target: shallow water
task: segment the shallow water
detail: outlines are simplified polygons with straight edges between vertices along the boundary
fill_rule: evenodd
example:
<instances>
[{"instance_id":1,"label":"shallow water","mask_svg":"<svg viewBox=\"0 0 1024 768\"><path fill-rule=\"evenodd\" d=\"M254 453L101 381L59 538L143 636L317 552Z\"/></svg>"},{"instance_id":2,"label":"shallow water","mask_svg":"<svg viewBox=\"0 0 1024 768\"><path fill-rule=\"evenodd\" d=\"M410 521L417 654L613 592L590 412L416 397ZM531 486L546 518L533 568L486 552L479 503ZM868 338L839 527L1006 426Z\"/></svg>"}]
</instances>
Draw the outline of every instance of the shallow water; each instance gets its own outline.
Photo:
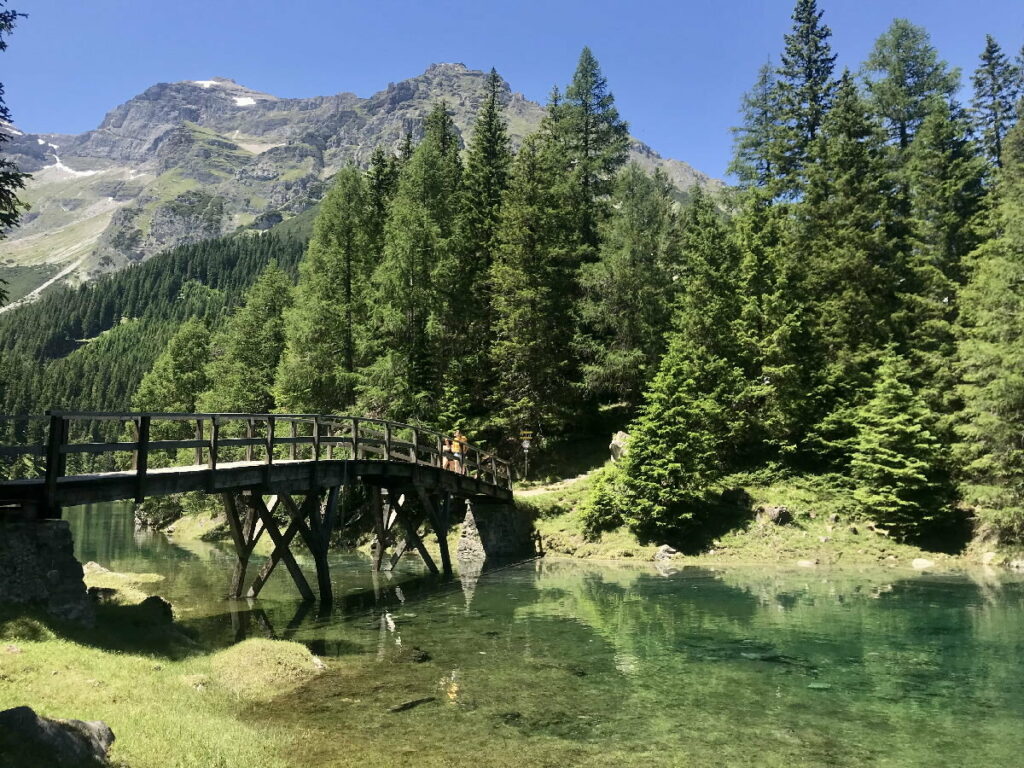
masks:
<instances>
[{"instance_id":1,"label":"shallow water","mask_svg":"<svg viewBox=\"0 0 1024 768\"><path fill-rule=\"evenodd\" d=\"M69 510L79 557L116 569L164 574L152 590L172 600L181 621L215 644L250 636L272 636L300 641L333 662L328 675L248 717L286 727L295 737L279 748L299 765L328 765L547 766L583 765L926 766L1024 766L1024 580L1005 574L932 575L905 571L817 571L756 568L658 570L653 566L623 566L544 560L459 577L447 585L425 577L410 560L398 574L373 578L366 558L350 554L333 560L336 602L329 614L303 608L284 572L273 578L258 603L223 599L233 562L226 550L210 545L178 546L159 534L135 534L126 506ZM389 708L420 699L428 700L398 713Z\"/></svg>"}]
</instances>

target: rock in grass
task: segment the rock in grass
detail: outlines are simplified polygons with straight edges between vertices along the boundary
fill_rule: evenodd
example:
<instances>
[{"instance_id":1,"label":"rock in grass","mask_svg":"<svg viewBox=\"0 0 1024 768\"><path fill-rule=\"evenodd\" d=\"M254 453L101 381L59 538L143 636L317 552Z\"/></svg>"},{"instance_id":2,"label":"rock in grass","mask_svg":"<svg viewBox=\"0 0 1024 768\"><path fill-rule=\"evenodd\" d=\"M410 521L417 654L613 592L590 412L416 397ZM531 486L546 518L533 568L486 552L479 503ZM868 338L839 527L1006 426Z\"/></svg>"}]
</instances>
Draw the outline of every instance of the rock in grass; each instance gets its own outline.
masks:
<instances>
[{"instance_id":1,"label":"rock in grass","mask_svg":"<svg viewBox=\"0 0 1024 768\"><path fill-rule=\"evenodd\" d=\"M106 755L115 737L110 728L103 721L85 722L78 720L57 720L39 716L31 708L22 706L0 712L0 754L14 759L11 765L32 764L43 764L57 768L76 768L89 765L107 766Z\"/></svg>"},{"instance_id":2,"label":"rock in grass","mask_svg":"<svg viewBox=\"0 0 1024 768\"><path fill-rule=\"evenodd\" d=\"M934 567L935 563L932 560L924 558L914 558L911 564L914 569L919 570L923 570Z\"/></svg>"},{"instance_id":3,"label":"rock in grass","mask_svg":"<svg viewBox=\"0 0 1024 768\"><path fill-rule=\"evenodd\" d=\"M394 713L406 711L414 708L420 705L436 701L436 697L423 697L425 698L415 699L401 703L388 708L388 711Z\"/></svg>"},{"instance_id":4,"label":"rock in grass","mask_svg":"<svg viewBox=\"0 0 1024 768\"><path fill-rule=\"evenodd\" d=\"M805 567L809 568L814 567L818 564L818 560L797 560L797 566L801 567Z\"/></svg>"}]
</instances>

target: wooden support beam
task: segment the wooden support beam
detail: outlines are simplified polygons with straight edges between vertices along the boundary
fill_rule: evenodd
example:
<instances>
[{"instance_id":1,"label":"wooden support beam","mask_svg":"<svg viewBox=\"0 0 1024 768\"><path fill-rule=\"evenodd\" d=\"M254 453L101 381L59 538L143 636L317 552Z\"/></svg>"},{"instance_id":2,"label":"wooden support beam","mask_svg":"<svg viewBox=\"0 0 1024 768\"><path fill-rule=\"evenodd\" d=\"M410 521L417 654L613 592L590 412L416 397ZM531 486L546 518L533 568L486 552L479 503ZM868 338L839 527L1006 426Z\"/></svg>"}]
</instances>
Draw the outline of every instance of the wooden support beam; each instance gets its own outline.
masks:
<instances>
[{"instance_id":1,"label":"wooden support beam","mask_svg":"<svg viewBox=\"0 0 1024 768\"><path fill-rule=\"evenodd\" d=\"M439 570L425 547L417 530L419 521L413 518L406 506L408 503L408 494L406 494L403 505L395 504L395 510L406 531L406 538L415 548L421 557L430 572L435 575L439 574Z\"/></svg>"},{"instance_id":2,"label":"wooden support beam","mask_svg":"<svg viewBox=\"0 0 1024 768\"><path fill-rule=\"evenodd\" d=\"M234 493L223 493L222 498L237 557L229 590L229 596L235 598L241 597L245 575L251 550L246 546L246 538Z\"/></svg>"},{"instance_id":3,"label":"wooden support beam","mask_svg":"<svg viewBox=\"0 0 1024 768\"><path fill-rule=\"evenodd\" d=\"M284 534L281 533L273 514L273 508L281 497L275 497L268 506L261 497L256 497L256 507L265 528L275 546L270 558L265 562L247 593L248 598L257 598L279 561L283 561L304 600L313 600L315 596L290 550L291 543L299 531L299 523L293 517ZM288 505L291 510L296 508L293 503Z\"/></svg>"},{"instance_id":4,"label":"wooden support beam","mask_svg":"<svg viewBox=\"0 0 1024 768\"><path fill-rule=\"evenodd\" d=\"M416 486L420 502L436 534L442 563L442 571L445 576L452 576L453 572L447 537L448 530L450 526L449 508L450 502L450 494L445 494L441 502L437 503L422 486Z\"/></svg>"},{"instance_id":5,"label":"wooden support beam","mask_svg":"<svg viewBox=\"0 0 1024 768\"><path fill-rule=\"evenodd\" d=\"M380 571L384 557L387 541L387 532L384 517L384 507L382 499L383 490L379 488L372 488L370 501L376 537L376 548L373 554L372 571Z\"/></svg>"}]
</instances>

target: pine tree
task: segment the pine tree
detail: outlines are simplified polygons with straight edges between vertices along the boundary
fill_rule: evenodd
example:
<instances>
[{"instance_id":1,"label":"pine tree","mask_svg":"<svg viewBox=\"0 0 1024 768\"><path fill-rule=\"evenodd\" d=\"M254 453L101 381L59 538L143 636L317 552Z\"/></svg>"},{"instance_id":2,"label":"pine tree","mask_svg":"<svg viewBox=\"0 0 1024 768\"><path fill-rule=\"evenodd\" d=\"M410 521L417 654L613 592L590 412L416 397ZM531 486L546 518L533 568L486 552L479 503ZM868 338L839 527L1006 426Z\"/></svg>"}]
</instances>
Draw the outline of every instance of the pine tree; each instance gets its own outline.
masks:
<instances>
[{"instance_id":1,"label":"pine tree","mask_svg":"<svg viewBox=\"0 0 1024 768\"><path fill-rule=\"evenodd\" d=\"M835 99L812 150L816 160L809 168L806 195L796 211L797 222L794 241L788 245L808 262L800 288L811 319L811 344L805 352L805 365L811 367L816 384L808 394L808 416L817 413L820 454L836 461L845 461L832 452L852 436L851 409L868 386L878 351L891 339L891 318L898 306L896 295L905 267L895 243L902 233L893 231L891 213L898 190L890 169L880 128L870 120L851 76L845 72L840 80Z\"/></svg>"},{"instance_id":2,"label":"pine tree","mask_svg":"<svg viewBox=\"0 0 1024 768\"><path fill-rule=\"evenodd\" d=\"M774 68L770 61L761 67L754 88L743 96L742 103L743 125L732 129L734 140L734 154L728 172L737 176L741 186L754 185L764 187L776 179L776 168L772 158L773 147L778 135L779 106L778 101L779 92Z\"/></svg>"},{"instance_id":3,"label":"pine tree","mask_svg":"<svg viewBox=\"0 0 1024 768\"><path fill-rule=\"evenodd\" d=\"M777 196L798 197L804 185L804 169L811 157L812 145L831 106L835 88L833 74L835 58L830 45L831 29L822 22L823 12L818 10L816 0L797 0L793 15L793 29L785 38L785 47L776 76L778 119L774 139L767 157L774 167L777 180L774 192Z\"/></svg>"},{"instance_id":4,"label":"pine tree","mask_svg":"<svg viewBox=\"0 0 1024 768\"><path fill-rule=\"evenodd\" d=\"M900 297L903 308L897 319L903 327L897 329L898 340L914 374L911 381L933 413L932 425L937 434L946 440L946 418L957 409L954 364L956 349L955 327L959 305L958 294L966 278L968 257L982 239L979 223L985 203L985 163L967 137L968 128L965 122L952 114L947 103L938 99L917 132L908 152L905 177L909 186L912 221L912 237L906 278L903 282ZM934 424L937 417L944 425Z\"/></svg>"},{"instance_id":5,"label":"pine tree","mask_svg":"<svg viewBox=\"0 0 1024 768\"><path fill-rule=\"evenodd\" d=\"M670 182L660 173L652 177L632 162L619 174L613 196L615 205L612 216L601 228L602 237L598 261L582 265L579 280L583 293L578 312L582 330L576 339L583 361L583 383L590 392L612 395L632 405L637 404L664 351L664 336L669 326L674 292L674 279L679 277L678 235Z\"/></svg>"},{"instance_id":6,"label":"pine tree","mask_svg":"<svg viewBox=\"0 0 1024 768\"><path fill-rule=\"evenodd\" d=\"M292 304L291 281L275 262L271 262L246 294L243 305L229 318L223 331L215 335L211 343L212 358L207 374L211 387L200 399L201 410L209 412L268 413L276 408L273 392L274 379L285 345L284 313Z\"/></svg>"},{"instance_id":7,"label":"pine tree","mask_svg":"<svg viewBox=\"0 0 1024 768\"><path fill-rule=\"evenodd\" d=\"M197 413L199 398L209 387L209 380L206 368L210 359L210 335L208 329L200 320L193 319L184 323L172 337L152 368L143 378L132 400L133 408L143 411Z\"/></svg>"},{"instance_id":8,"label":"pine tree","mask_svg":"<svg viewBox=\"0 0 1024 768\"><path fill-rule=\"evenodd\" d=\"M961 489L964 500L975 506L980 521L1012 540L1024 542L1024 447L1020 441L1024 430L1024 123L1017 123L1008 133L1003 147L1003 166L998 189L999 205L996 217L997 235L983 244L973 256L974 271L960 298L962 336L958 347L961 384L959 391L964 407L957 426L957 456L961 469Z\"/></svg>"},{"instance_id":9,"label":"pine tree","mask_svg":"<svg viewBox=\"0 0 1024 768\"><path fill-rule=\"evenodd\" d=\"M0 241L4 238L7 230L19 224L21 214L25 207L17 198L17 190L24 188L25 182L30 176L19 171L14 163L0 157ZM6 8L6 0L0 0L0 52L5 51L7 47L6 37L13 31L17 19L26 15ZM12 116L3 99L4 93L3 83L0 83L0 125L12 123ZM7 301L6 281L0 278L0 307ZM9 140L9 136L4 130L0 130L0 145Z\"/></svg>"},{"instance_id":10,"label":"pine tree","mask_svg":"<svg viewBox=\"0 0 1024 768\"><path fill-rule=\"evenodd\" d=\"M285 313L285 348L276 377L275 394L278 406L286 411L323 413L342 412L354 403L361 359L357 348L368 309L367 286L375 261L368 238L371 209L366 180L361 172L352 166L339 171L314 223L314 232L301 266L294 306Z\"/></svg>"},{"instance_id":11,"label":"pine tree","mask_svg":"<svg viewBox=\"0 0 1024 768\"><path fill-rule=\"evenodd\" d=\"M1022 71L1002 51L999 45L991 35L986 35L986 47L980 56L981 62L972 77L974 95L971 103L972 123L989 160L999 168L1002 164L1002 146L1006 134L1016 121L1017 116L1015 106L1022 93Z\"/></svg>"},{"instance_id":12,"label":"pine tree","mask_svg":"<svg viewBox=\"0 0 1024 768\"><path fill-rule=\"evenodd\" d=\"M569 215L558 192L560 159L553 156L551 144L536 134L526 139L514 162L502 212L498 250L492 268L492 284L495 319L495 338L491 356L496 375L493 403L496 424L512 435L524 427L552 432L564 424L569 408L573 362L565 334L572 325L572 287L576 271L571 249L565 245Z\"/></svg>"},{"instance_id":13,"label":"pine tree","mask_svg":"<svg viewBox=\"0 0 1024 768\"><path fill-rule=\"evenodd\" d=\"M443 101L434 107L425 124L424 137L402 169L385 228L385 252L372 277L368 337L362 349L369 364L364 369L359 399L370 412L402 419L436 422L444 377L453 361L458 329L458 296L454 287L462 284L462 265L455 243L456 226L460 207L461 162L459 156L459 138Z\"/></svg>"},{"instance_id":14,"label":"pine tree","mask_svg":"<svg viewBox=\"0 0 1024 768\"><path fill-rule=\"evenodd\" d=\"M459 372L448 384L446 423L466 427L465 417L482 415L493 387L493 373L489 355L493 337L493 316L490 280L501 217L502 199L507 187L512 154L506 122L502 114L501 98L505 85L493 68L487 79L485 99L477 116L466 157L462 191L463 200L458 228L458 248L460 263L457 275L460 284L452 287L458 308L457 349Z\"/></svg>"},{"instance_id":15,"label":"pine tree","mask_svg":"<svg viewBox=\"0 0 1024 768\"><path fill-rule=\"evenodd\" d=\"M899 538L920 538L948 507L945 503L941 468L944 462L939 441L928 429L928 408L907 382L910 376L909 365L891 350L878 369L870 398L857 412L857 436L851 462L851 475L856 484L854 495L864 514L892 530Z\"/></svg>"},{"instance_id":16,"label":"pine tree","mask_svg":"<svg viewBox=\"0 0 1024 768\"><path fill-rule=\"evenodd\" d=\"M398 155L389 156L379 145L371 155L370 164L366 172L369 201L369 208L366 225L367 237L367 245L369 252L378 258L382 255L384 244L384 230L391 201L396 191L400 166Z\"/></svg>"},{"instance_id":17,"label":"pine tree","mask_svg":"<svg viewBox=\"0 0 1024 768\"><path fill-rule=\"evenodd\" d=\"M556 89L552 95L545 130L558 146L563 166L568 175L568 191L573 199L572 207L576 213L575 229L580 239L580 260L594 258L599 241L599 225L608 215L608 200L616 173L626 160L629 141L627 122L621 120L605 78L595 57L588 47L583 47L574 76L562 97Z\"/></svg>"},{"instance_id":18,"label":"pine tree","mask_svg":"<svg viewBox=\"0 0 1024 768\"><path fill-rule=\"evenodd\" d=\"M884 122L891 140L903 151L909 146L917 130L931 109L933 100L938 99L951 103L959 87L959 70L950 70L946 61L940 60L927 32L905 19L897 18L875 44L863 68L871 108Z\"/></svg>"}]
</instances>

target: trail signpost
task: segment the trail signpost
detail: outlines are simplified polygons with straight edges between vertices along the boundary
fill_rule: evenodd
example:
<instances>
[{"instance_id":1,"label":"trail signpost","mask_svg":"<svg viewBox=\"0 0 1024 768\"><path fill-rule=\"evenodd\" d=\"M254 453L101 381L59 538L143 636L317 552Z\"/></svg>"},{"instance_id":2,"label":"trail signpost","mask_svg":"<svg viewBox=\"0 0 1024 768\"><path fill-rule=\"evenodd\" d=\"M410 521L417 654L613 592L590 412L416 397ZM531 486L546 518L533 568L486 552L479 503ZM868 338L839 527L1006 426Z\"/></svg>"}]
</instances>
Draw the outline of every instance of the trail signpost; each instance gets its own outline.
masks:
<instances>
[{"instance_id":1,"label":"trail signpost","mask_svg":"<svg viewBox=\"0 0 1024 768\"><path fill-rule=\"evenodd\" d=\"M533 436L533 432L529 430L522 430L520 435L521 443L524 453L524 459L525 463L524 470L524 479L528 476L529 462L529 453Z\"/></svg>"}]
</instances>

